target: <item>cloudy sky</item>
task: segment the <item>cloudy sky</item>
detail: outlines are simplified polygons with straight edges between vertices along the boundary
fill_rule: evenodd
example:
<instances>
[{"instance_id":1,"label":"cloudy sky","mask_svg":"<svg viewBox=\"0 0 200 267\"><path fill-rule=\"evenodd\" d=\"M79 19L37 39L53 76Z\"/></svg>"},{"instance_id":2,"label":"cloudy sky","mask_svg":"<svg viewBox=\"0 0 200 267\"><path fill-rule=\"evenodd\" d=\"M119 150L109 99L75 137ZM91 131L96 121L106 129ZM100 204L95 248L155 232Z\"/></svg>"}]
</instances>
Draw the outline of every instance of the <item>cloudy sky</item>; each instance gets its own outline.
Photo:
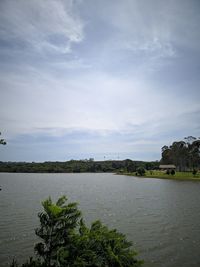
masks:
<instances>
[{"instance_id":1,"label":"cloudy sky","mask_svg":"<svg viewBox=\"0 0 200 267\"><path fill-rule=\"evenodd\" d=\"M190 135L200 137L200 0L195 0L75 0L0 0L0 131L9 144L0 147L0 160L11 161L38 161L80 159L93 157L97 160L106 159L118 159L159 160L162 146Z\"/></svg>"}]
</instances>

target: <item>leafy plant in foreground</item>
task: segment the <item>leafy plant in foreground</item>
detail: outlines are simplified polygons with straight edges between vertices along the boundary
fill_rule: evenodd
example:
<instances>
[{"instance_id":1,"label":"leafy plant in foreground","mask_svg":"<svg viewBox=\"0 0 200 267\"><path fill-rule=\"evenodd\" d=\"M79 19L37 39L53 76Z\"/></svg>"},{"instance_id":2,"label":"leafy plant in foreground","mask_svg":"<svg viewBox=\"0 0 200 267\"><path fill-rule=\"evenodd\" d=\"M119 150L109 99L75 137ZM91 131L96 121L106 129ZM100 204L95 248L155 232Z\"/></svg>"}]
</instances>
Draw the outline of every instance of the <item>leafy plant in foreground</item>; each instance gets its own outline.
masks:
<instances>
[{"instance_id":1,"label":"leafy plant in foreground","mask_svg":"<svg viewBox=\"0 0 200 267\"><path fill-rule=\"evenodd\" d=\"M72 203L66 204L67 199L64 195L54 204L50 198L42 202L44 211L38 214L40 221L40 227L36 229L36 234L42 241L35 245L35 251L38 258L35 260L31 258L26 263L22 264L22 267L98 267L140 267L143 262L136 259L136 252L131 249L131 242L127 241L125 236L114 229L110 230L99 221L96 221L92 223L90 228L87 227L81 217L81 213L77 208L77 203ZM11 267L18 267L17 263L14 260Z\"/></svg>"},{"instance_id":2,"label":"leafy plant in foreground","mask_svg":"<svg viewBox=\"0 0 200 267\"><path fill-rule=\"evenodd\" d=\"M78 220L81 214L77 207L77 203L70 203L66 205L67 198L64 196L59 198L56 204L52 203L51 197L42 203L44 210L44 212L39 213L38 216L39 217L41 226L35 230L36 235L40 237L44 241L39 243L35 245L35 250L38 255L43 258L44 262L49 266L54 266L57 260L57 253L61 247L65 247L68 249L69 244L73 242L74 229L78 226Z\"/></svg>"}]
</instances>

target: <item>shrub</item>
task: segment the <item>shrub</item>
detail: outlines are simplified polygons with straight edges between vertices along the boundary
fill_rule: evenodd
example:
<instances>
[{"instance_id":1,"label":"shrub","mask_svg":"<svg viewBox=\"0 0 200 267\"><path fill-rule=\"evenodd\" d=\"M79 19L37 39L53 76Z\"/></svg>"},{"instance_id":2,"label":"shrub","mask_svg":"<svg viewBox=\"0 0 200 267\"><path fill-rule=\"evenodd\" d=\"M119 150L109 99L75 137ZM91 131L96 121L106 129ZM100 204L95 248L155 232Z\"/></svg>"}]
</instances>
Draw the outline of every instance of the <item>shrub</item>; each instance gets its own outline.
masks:
<instances>
[{"instance_id":1,"label":"shrub","mask_svg":"<svg viewBox=\"0 0 200 267\"><path fill-rule=\"evenodd\" d=\"M138 175L140 176L144 176L145 174L145 169L143 167L139 167L137 170Z\"/></svg>"},{"instance_id":2,"label":"shrub","mask_svg":"<svg viewBox=\"0 0 200 267\"><path fill-rule=\"evenodd\" d=\"M197 173L197 170L195 168L192 173L194 177Z\"/></svg>"},{"instance_id":3,"label":"shrub","mask_svg":"<svg viewBox=\"0 0 200 267\"><path fill-rule=\"evenodd\" d=\"M40 221L40 227L35 230L36 234L42 241L35 245L36 258L35 260L31 258L26 263L22 264L22 267L87 267L138 267L142 265L142 261L136 259L136 252L131 248L132 243L127 241L125 235L119 232L115 229L110 230L99 221L96 221L92 223L90 228L87 227L81 217L81 213L77 208L77 203L72 203L66 204L67 199L64 195L54 204L50 198L41 203L45 211L38 214ZM10 267L18 267L17 263L14 260Z\"/></svg>"},{"instance_id":4,"label":"shrub","mask_svg":"<svg viewBox=\"0 0 200 267\"><path fill-rule=\"evenodd\" d=\"M172 169L171 171L171 175L175 175L175 170Z\"/></svg>"}]
</instances>

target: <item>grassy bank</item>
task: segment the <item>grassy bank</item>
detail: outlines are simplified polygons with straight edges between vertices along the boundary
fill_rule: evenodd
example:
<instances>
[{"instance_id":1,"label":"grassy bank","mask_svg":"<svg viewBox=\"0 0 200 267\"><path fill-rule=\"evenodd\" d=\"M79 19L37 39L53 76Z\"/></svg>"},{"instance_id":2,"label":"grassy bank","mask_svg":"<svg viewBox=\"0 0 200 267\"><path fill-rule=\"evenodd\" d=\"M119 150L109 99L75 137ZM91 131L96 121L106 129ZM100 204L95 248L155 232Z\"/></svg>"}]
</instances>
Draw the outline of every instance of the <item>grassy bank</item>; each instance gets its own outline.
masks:
<instances>
[{"instance_id":1,"label":"grassy bank","mask_svg":"<svg viewBox=\"0 0 200 267\"><path fill-rule=\"evenodd\" d=\"M169 179L178 180L185 180L200 181L200 172L199 172L195 175L192 174L192 172L176 172L175 175L169 175L165 173L167 172L161 171L153 170L155 171L147 171L145 172L145 176L138 176L136 177L151 178ZM132 176L136 176L136 172L131 173L123 172L124 173L119 173L122 174Z\"/></svg>"}]
</instances>

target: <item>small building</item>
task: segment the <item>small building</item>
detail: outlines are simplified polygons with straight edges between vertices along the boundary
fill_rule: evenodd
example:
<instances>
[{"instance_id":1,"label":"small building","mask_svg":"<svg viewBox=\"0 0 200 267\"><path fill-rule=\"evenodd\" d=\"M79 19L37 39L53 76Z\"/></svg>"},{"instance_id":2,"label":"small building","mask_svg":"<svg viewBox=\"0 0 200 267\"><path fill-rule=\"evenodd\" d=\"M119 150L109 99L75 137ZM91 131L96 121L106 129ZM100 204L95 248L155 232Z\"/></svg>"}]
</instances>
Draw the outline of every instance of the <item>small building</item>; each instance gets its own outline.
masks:
<instances>
[{"instance_id":1,"label":"small building","mask_svg":"<svg viewBox=\"0 0 200 267\"><path fill-rule=\"evenodd\" d=\"M161 170L175 170L176 168L176 166L172 164L169 164L165 165L160 165L159 168Z\"/></svg>"}]
</instances>

